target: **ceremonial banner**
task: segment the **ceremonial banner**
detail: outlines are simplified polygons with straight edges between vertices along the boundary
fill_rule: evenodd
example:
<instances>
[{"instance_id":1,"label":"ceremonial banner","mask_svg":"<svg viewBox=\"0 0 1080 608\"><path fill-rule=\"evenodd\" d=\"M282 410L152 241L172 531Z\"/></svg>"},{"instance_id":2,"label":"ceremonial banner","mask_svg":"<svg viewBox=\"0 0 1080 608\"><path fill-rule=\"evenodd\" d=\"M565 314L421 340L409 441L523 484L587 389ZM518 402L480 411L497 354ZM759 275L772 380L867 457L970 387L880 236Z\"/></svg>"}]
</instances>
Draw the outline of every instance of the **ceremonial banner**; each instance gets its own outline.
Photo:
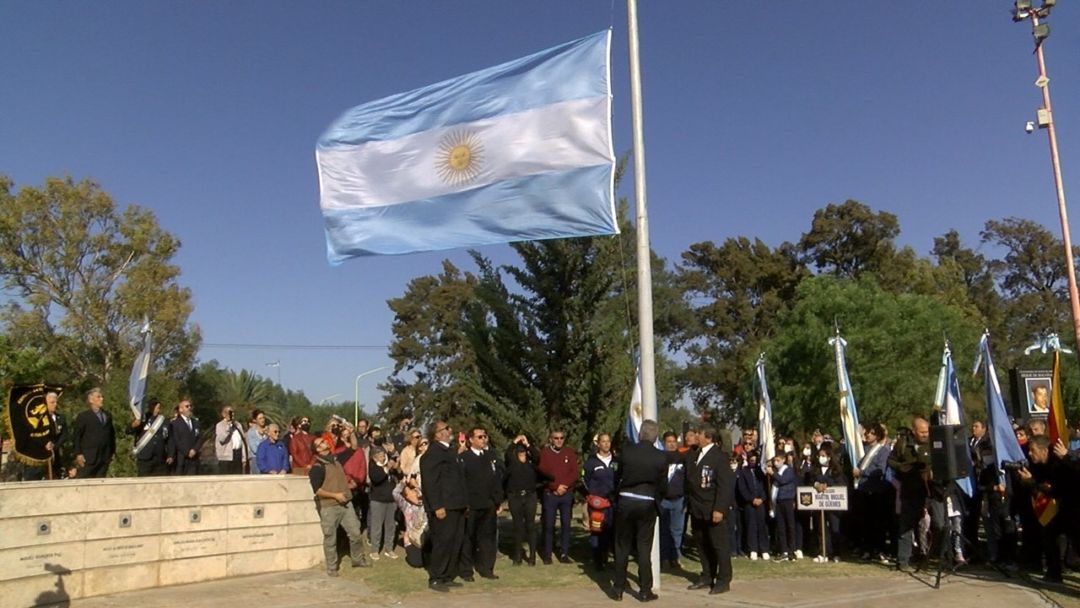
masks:
<instances>
[{"instance_id":1,"label":"ceremonial banner","mask_svg":"<svg viewBox=\"0 0 1080 608\"><path fill-rule=\"evenodd\" d=\"M144 324L140 332L143 336L143 348L135 359L129 381L129 406L134 416L141 420L143 416L143 401L151 356L151 334L148 320L144 320Z\"/></svg>"},{"instance_id":2,"label":"ceremonial banner","mask_svg":"<svg viewBox=\"0 0 1080 608\"><path fill-rule=\"evenodd\" d=\"M1052 396L1050 400L1047 422L1048 435L1052 445L1059 440L1068 447L1070 436L1064 411L1064 402L1062 395L1060 377L1060 350L1055 350L1054 357L1052 380Z\"/></svg>"},{"instance_id":3,"label":"ceremonial banner","mask_svg":"<svg viewBox=\"0 0 1080 608\"><path fill-rule=\"evenodd\" d=\"M1004 462L1022 462L1026 460L1010 423L989 348L988 332L982 336L979 346L979 352L973 373L978 373L979 369L983 368L986 393L988 429L991 434L991 440L995 461L999 469ZM1006 478L1003 469L1000 473L1002 479Z\"/></svg>"},{"instance_id":4,"label":"ceremonial banner","mask_svg":"<svg viewBox=\"0 0 1080 608\"><path fill-rule=\"evenodd\" d=\"M966 429L965 417L961 402L958 380L948 344L944 348L940 373L934 404L943 414L943 424L952 425L960 425ZM957 484L966 495L970 497L974 495L974 469L971 459L970 451L965 451L966 460L963 464L967 473L965 477L955 480Z\"/></svg>"},{"instance_id":5,"label":"ceremonial banner","mask_svg":"<svg viewBox=\"0 0 1080 608\"><path fill-rule=\"evenodd\" d=\"M846 365L846 342L837 330L835 337L829 339L829 344L833 347L838 379L840 415L846 450L849 459L854 467L860 462L864 453L862 440L858 432L859 422L857 409Z\"/></svg>"},{"instance_id":6,"label":"ceremonial banner","mask_svg":"<svg viewBox=\"0 0 1080 608\"><path fill-rule=\"evenodd\" d=\"M53 454L46 447L56 433L46 407L45 397L48 392L62 393L62 387L41 384L32 385L16 385L11 388L8 399L8 406L5 411L7 426L13 440L13 454L16 459L24 463L37 466L47 464Z\"/></svg>"},{"instance_id":7,"label":"ceremonial banner","mask_svg":"<svg viewBox=\"0 0 1080 608\"><path fill-rule=\"evenodd\" d=\"M610 32L602 32L510 62L355 107L334 122L318 141L316 153L329 262L336 265L352 257L455 248L505 242L618 233L613 194L614 159L611 136Z\"/></svg>"},{"instance_id":8,"label":"ceremonial banner","mask_svg":"<svg viewBox=\"0 0 1080 608\"><path fill-rule=\"evenodd\" d=\"M758 429L762 453L758 460L763 471L776 455L776 444L772 420L771 401L769 396L765 371L765 362L763 353L756 362L756 386L758 409Z\"/></svg>"}]
</instances>

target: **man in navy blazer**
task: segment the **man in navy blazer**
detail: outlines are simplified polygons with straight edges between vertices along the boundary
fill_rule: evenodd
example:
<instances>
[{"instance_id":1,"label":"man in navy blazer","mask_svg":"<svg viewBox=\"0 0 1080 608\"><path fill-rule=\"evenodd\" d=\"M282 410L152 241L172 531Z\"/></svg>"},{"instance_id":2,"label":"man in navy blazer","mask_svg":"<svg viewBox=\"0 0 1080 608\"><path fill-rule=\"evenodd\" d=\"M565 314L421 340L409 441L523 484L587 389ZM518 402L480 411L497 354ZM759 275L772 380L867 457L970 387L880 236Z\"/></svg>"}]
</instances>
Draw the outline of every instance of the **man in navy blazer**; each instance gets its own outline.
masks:
<instances>
[{"instance_id":1,"label":"man in navy blazer","mask_svg":"<svg viewBox=\"0 0 1080 608\"><path fill-rule=\"evenodd\" d=\"M694 537L698 544L702 570L699 580L688 588L692 590L709 588L712 595L729 591L732 578L731 559L726 518L734 497L734 474L730 468L728 456L716 441L718 434L716 428L706 427L699 434L700 449L687 452L685 465L686 475L686 493Z\"/></svg>"},{"instance_id":2,"label":"man in navy blazer","mask_svg":"<svg viewBox=\"0 0 1080 608\"><path fill-rule=\"evenodd\" d=\"M103 407L103 395L100 388L93 388L87 394L88 409L83 411L76 417L73 427L73 448L78 478L106 478L108 467L116 451L115 431L111 417Z\"/></svg>"}]
</instances>

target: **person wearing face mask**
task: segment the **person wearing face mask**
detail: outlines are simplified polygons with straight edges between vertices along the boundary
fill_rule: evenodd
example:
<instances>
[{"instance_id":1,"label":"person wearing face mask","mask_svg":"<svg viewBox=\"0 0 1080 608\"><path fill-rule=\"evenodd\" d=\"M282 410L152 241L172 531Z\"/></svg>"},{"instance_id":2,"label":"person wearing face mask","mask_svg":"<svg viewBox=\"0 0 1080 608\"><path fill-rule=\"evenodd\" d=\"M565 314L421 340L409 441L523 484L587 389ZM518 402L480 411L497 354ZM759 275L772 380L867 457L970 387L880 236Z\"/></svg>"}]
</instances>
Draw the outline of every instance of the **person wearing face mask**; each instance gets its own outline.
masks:
<instances>
[{"instance_id":1,"label":"person wearing face mask","mask_svg":"<svg viewBox=\"0 0 1080 608\"><path fill-rule=\"evenodd\" d=\"M833 446L829 443L823 443L816 453L816 461L811 472L806 481L815 487L815 491L822 492L832 486L845 486L846 482L838 459L833 454ZM839 562L838 553L840 537L840 517L837 511L826 511L825 516L825 547L819 547L819 555L813 559L817 563L824 563L828 561ZM820 537L820 529L815 536Z\"/></svg>"},{"instance_id":2,"label":"person wearing face mask","mask_svg":"<svg viewBox=\"0 0 1080 608\"><path fill-rule=\"evenodd\" d=\"M296 430L290 435L288 445L292 466L292 473L306 475L314 461L314 455L312 451L312 442L314 438L310 433L310 419L306 416L298 416L293 418L291 424Z\"/></svg>"},{"instance_id":3,"label":"person wearing face mask","mask_svg":"<svg viewBox=\"0 0 1080 608\"><path fill-rule=\"evenodd\" d=\"M811 528L812 512L805 510L796 510L796 547L794 553L796 559L802 559L805 552L810 552ZM812 473L814 465L813 455L815 450L811 444L805 444L798 452L798 457L792 465L798 483L806 480Z\"/></svg>"},{"instance_id":4,"label":"person wearing face mask","mask_svg":"<svg viewBox=\"0 0 1080 608\"><path fill-rule=\"evenodd\" d=\"M794 469L788 465L785 457L781 455L773 459L766 471L771 480L771 495L775 519L775 528L780 554L778 558L781 562L796 558L796 540L795 503L797 480Z\"/></svg>"}]
</instances>

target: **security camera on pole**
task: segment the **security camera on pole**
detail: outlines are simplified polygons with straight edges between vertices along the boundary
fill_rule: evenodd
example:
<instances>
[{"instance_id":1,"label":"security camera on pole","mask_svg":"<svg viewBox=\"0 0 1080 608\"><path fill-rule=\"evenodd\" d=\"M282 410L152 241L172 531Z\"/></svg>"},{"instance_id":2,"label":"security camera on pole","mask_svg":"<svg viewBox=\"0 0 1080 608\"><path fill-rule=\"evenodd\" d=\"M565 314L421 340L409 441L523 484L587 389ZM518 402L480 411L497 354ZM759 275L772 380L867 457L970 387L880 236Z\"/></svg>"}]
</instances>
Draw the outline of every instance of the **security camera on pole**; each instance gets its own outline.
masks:
<instances>
[{"instance_id":1,"label":"security camera on pole","mask_svg":"<svg viewBox=\"0 0 1080 608\"><path fill-rule=\"evenodd\" d=\"M1065 252L1066 269L1074 331L1077 346L1076 351L1080 359L1080 306L1067 212L1049 89L1049 79L1047 75L1043 49L1043 45L1050 33L1049 25L1043 21L1048 18L1051 10L1056 4L1056 0L1043 0L1040 8L1034 8L1031 0L1016 0L1014 7L1013 20L1019 22L1027 20L1031 21L1039 75L1034 84L1042 90L1043 106L1037 110L1037 122L1027 122L1025 129L1030 134L1036 127L1047 130Z\"/></svg>"}]
</instances>

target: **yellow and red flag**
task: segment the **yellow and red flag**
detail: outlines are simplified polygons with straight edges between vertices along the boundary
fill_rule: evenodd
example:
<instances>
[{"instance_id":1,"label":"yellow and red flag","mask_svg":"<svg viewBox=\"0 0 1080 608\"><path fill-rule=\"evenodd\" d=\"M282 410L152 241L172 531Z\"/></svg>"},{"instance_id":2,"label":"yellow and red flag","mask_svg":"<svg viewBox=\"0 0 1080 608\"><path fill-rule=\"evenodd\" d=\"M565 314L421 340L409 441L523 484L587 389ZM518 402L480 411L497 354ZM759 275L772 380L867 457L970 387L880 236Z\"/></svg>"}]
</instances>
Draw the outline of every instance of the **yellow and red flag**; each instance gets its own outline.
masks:
<instances>
[{"instance_id":1,"label":"yellow and red flag","mask_svg":"<svg viewBox=\"0 0 1080 608\"><path fill-rule=\"evenodd\" d=\"M1052 392L1047 424L1049 438L1052 446L1060 439L1066 446L1069 441L1069 432L1064 411L1064 402L1062 395L1060 376L1060 351L1055 349L1052 376Z\"/></svg>"}]
</instances>

